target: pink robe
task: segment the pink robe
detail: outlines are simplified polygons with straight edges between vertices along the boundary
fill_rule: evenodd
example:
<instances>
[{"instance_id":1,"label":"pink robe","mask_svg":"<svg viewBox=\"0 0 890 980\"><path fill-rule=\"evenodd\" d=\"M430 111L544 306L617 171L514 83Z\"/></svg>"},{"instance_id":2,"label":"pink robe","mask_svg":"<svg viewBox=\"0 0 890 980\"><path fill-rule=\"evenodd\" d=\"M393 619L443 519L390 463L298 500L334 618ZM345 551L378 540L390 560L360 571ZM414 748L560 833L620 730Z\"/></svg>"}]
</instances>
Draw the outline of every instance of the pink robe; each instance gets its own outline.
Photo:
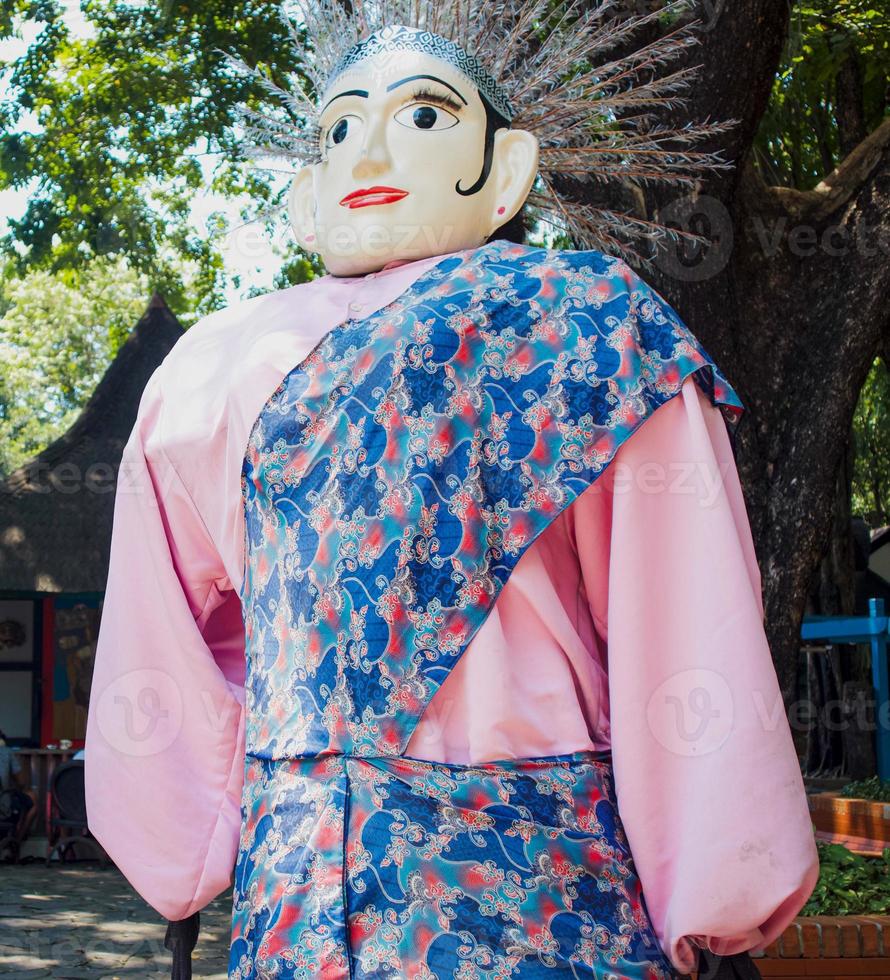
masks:
<instances>
[{"instance_id":1,"label":"pink robe","mask_svg":"<svg viewBox=\"0 0 890 980\"><path fill-rule=\"evenodd\" d=\"M776 938L798 912L814 887L819 868L804 788L763 627L761 579L724 419L692 378L624 443L603 475L527 549L469 646L429 705L406 750L423 759L464 763L611 747L619 807L655 932L678 970L694 969L697 944L725 954L761 948ZM192 326L149 381L122 463L116 502L109 578L97 650L86 739L87 808L91 830L142 897L166 918L181 919L201 908L229 886L237 852L244 759L244 637L238 594L245 562L240 472L250 428L271 391L339 320L368 315L396 297L439 257L394 265L368 277L328 277L236 304Z\"/></svg>"}]
</instances>

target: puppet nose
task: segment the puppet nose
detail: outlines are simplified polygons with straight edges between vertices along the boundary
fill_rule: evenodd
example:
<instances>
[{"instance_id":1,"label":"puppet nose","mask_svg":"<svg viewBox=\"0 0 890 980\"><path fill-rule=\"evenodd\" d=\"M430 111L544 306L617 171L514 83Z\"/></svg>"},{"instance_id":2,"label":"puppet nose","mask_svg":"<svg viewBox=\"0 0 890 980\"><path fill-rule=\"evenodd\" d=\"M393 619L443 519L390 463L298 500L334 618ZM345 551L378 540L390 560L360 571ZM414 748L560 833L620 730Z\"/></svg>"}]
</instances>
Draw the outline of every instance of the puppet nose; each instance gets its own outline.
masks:
<instances>
[{"instance_id":1,"label":"puppet nose","mask_svg":"<svg viewBox=\"0 0 890 980\"><path fill-rule=\"evenodd\" d=\"M388 169L388 163L375 157L373 158L364 152L355 165L353 171L353 176L358 179L376 176L384 172Z\"/></svg>"},{"instance_id":2,"label":"puppet nose","mask_svg":"<svg viewBox=\"0 0 890 980\"><path fill-rule=\"evenodd\" d=\"M391 162L385 136L385 126L381 123L367 127L365 139L361 154L353 169L353 177L357 179L377 176L390 168Z\"/></svg>"}]
</instances>

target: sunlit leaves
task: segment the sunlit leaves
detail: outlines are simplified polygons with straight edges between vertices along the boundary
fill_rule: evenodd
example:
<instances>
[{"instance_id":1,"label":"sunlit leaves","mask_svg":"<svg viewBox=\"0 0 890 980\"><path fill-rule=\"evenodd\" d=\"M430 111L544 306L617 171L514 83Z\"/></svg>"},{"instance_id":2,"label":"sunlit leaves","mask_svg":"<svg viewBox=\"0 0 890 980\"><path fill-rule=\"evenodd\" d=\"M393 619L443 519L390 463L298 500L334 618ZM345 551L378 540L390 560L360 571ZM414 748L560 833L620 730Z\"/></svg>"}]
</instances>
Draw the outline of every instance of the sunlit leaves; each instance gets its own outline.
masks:
<instances>
[{"instance_id":1,"label":"sunlit leaves","mask_svg":"<svg viewBox=\"0 0 890 980\"><path fill-rule=\"evenodd\" d=\"M25 17L41 23L35 42L6 72L10 96L0 108L5 131L0 137L0 186L35 187L22 219L14 223L4 244L7 254L15 255L20 273L37 266L51 270L84 267L98 254L121 254L165 291L173 309L206 311L219 305L224 278L218 240L206 241L189 225L190 202L204 189L230 196L245 192L259 205L276 202L267 177L242 159L233 120L235 104L250 96L245 80L234 76L223 64L218 49L236 51L249 62L268 61L278 74L292 69L276 2L254 0L233 4L212 0L152 3L86 0L80 5L91 32L87 37L71 37L56 3L21 3L0 26L8 32ZM202 274L192 286L199 292L185 296L177 256L199 262ZM15 131L26 110L37 118L38 126Z\"/></svg>"},{"instance_id":2,"label":"sunlit leaves","mask_svg":"<svg viewBox=\"0 0 890 980\"><path fill-rule=\"evenodd\" d=\"M890 525L890 372L883 359L877 358L874 363L860 394L853 425L854 437L853 512L874 526Z\"/></svg>"},{"instance_id":3,"label":"sunlit leaves","mask_svg":"<svg viewBox=\"0 0 890 980\"><path fill-rule=\"evenodd\" d=\"M756 160L768 182L805 189L811 188L839 163L843 155L838 132L838 118L850 94L838 92L838 78L852 64L859 76L856 111L862 115L866 132L876 128L888 111L888 83L890 79L890 9L865 0L825 0L819 3L796 4L791 12L791 28L783 62L775 80L770 104L763 118L755 145Z\"/></svg>"},{"instance_id":4,"label":"sunlit leaves","mask_svg":"<svg viewBox=\"0 0 890 980\"><path fill-rule=\"evenodd\" d=\"M0 473L6 473L43 448L71 424L145 308L149 291L148 279L132 270L122 258L93 260L83 272L66 271L55 274L36 269L21 279L12 278L0 279L2 291L0 329Z\"/></svg>"}]
</instances>

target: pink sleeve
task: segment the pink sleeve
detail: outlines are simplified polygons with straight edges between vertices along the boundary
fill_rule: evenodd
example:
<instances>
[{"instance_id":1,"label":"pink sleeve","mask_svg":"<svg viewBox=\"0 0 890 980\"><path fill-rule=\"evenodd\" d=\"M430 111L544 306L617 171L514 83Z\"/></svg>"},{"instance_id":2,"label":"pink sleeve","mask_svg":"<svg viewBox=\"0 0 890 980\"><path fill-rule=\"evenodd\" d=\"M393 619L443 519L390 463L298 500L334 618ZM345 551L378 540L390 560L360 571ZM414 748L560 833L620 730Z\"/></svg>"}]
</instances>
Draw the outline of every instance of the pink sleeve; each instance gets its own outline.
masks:
<instances>
[{"instance_id":1,"label":"pink sleeve","mask_svg":"<svg viewBox=\"0 0 890 980\"><path fill-rule=\"evenodd\" d=\"M677 968L688 973L696 966L696 943L723 955L759 949L774 940L796 915L813 890L818 874L818 860L803 782L764 629L760 577L744 501L725 423L719 411L690 376L679 394L660 407L617 451L607 483L613 491L590 500L595 513L610 508L608 563L604 562L603 522L576 514L576 540L593 611L606 620L612 753L619 808L655 931Z\"/></svg>"},{"instance_id":2,"label":"pink sleeve","mask_svg":"<svg viewBox=\"0 0 890 980\"><path fill-rule=\"evenodd\" d=\"M139 894L164 917L181 920L204 906L229 885L237 851L244 752L243 630L237 593L232 591L219 557L191 497L164 453L161 440L162 366L150 379L140 403L138 418L124 450L116 493L109 573L92 682L85 746L86 801L89 827Z\"/></svg>"}]
</instances>

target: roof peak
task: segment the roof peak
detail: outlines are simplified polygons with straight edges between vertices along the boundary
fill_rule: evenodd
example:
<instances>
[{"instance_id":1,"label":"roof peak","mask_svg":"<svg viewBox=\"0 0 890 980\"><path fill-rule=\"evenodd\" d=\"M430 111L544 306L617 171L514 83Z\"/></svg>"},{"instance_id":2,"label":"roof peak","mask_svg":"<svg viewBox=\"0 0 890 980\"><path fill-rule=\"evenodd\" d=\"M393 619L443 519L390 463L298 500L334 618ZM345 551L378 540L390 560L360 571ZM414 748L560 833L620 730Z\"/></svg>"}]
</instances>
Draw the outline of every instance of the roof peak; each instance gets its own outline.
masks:
<instances>
[{"instance_id":1,"label":"roof peak","mask_svg":"<svg viewBox=\"0 0 890 980\"><path fill-rule=\"evenodd\" d=\"M159 309L165 309L169 311L170 309L163 295L159 291L155 290L152 295L146 308L146 310Z\"/></svg>"}]
</instances>

